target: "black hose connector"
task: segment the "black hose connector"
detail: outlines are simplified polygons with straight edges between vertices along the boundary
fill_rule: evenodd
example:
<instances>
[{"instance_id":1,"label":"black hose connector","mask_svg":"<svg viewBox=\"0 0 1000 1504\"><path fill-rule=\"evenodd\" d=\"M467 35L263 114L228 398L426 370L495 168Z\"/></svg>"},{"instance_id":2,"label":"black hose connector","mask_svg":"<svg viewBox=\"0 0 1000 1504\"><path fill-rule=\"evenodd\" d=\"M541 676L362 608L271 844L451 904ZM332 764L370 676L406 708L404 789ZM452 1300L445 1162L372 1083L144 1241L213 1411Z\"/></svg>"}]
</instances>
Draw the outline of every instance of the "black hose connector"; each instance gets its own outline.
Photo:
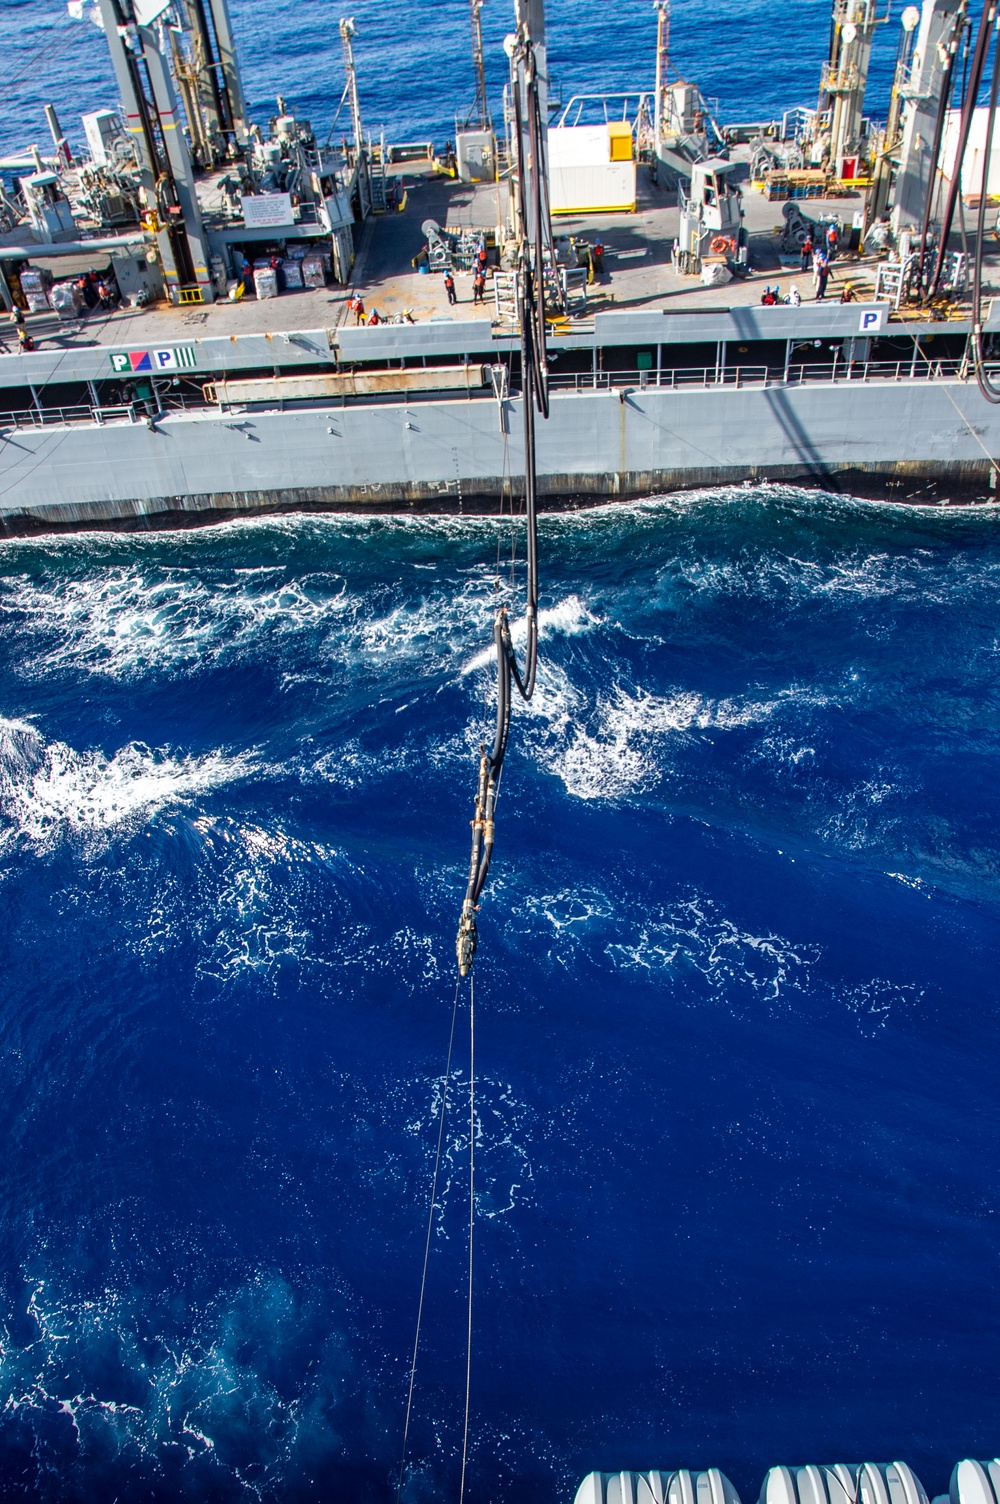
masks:
<instances>
[{"instance_id":1,"label":"black hose connector","mask_svg":"<svg viewBox=\"0 0 1000 1504\"><path fill-rule=\"evenodd\" d=\"M460 978L465 978L471 972L477 946L478 934L474 908L466 901L461 914L456 940L456 953Z\"/></svg>"}]
</instances>

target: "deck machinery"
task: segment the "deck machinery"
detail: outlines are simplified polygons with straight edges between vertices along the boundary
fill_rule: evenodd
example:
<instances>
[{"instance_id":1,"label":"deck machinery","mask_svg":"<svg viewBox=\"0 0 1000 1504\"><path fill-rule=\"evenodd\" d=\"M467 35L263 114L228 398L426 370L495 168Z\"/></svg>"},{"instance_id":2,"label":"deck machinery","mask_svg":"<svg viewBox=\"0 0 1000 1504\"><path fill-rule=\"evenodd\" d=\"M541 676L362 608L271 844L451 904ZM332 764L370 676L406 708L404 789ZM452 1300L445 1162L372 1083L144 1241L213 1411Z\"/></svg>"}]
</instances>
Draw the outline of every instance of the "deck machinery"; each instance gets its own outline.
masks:
<instances>
[{"instance_id":1,"label":"deck machinery","mask_svg":"<svg viewBox=\"0 0 1000 1504\"><path fill-rule=\"evenodd\" d=\"M17 200L7 205L8 244L0 243L0 259L10 273L35 250L49 255L84 254L96 231L126 293L131 289L130 262L144 266L140 300L209 303L230 289L248 248L283 238L319 241L336 277L346 281L353 258L352 224L372 207L352 48L353 22L342 22L353 143L337 149L317 142L308 122L297 118L279 95L277 112L264 130L249 121L226 0L95 0L92 15L106 35L123 111L103 110L83 118L91 157L74 164L62 139L48 164L35 152L36 172L21 178L21 198L34 245L19 245ZM0 276L0 300L12 307L10 283Z\"/></svg>"}]
</instances>

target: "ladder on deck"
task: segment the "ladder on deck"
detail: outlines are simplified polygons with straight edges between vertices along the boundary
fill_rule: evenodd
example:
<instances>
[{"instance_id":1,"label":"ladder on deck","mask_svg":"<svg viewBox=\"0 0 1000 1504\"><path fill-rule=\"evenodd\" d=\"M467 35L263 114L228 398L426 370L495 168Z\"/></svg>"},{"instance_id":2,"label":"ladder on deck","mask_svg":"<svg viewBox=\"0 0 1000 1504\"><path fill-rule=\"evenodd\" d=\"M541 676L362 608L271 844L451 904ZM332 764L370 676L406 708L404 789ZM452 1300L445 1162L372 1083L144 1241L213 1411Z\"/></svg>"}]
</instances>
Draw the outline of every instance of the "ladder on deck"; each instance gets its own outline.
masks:
<instances>
[{"instance_id":1,"label":"ladder on deck","mask_svg":"<svg viewBox=\"0 0 1000 1504\"><path fill-rule=\"evenodd\" d=\"M497 270L493 277L493 286L497 318L502 323L516 326L518 322L516 295L516 274Z\"/></svg>"},{"instance_id":2,"label":"ladder on deck","mask_svg":"<svg viewBox=\"0 0 1000 1504\"><path fill-rule=\"evenodd\" d=\"M370 136L368 146L369 180L372 210L376 213L383 213L387 210L386 161L386 151L385 134L383 129L378 147L373 149Z\"/></svg>"}]
</instances>

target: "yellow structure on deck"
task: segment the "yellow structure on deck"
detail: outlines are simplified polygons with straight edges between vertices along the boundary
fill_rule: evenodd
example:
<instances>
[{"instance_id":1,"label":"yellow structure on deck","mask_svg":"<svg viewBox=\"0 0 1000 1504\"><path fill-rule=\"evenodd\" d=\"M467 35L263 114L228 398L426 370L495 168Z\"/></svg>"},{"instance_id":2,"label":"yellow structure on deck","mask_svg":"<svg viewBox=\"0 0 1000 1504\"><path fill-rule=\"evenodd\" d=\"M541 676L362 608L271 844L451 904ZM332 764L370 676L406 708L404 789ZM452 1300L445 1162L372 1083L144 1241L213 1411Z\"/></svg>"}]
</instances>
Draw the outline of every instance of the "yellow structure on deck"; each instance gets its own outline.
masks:
<instances>
[{"instance_id":1,"label":"yellow structure on deck","mask_svg":"<svg viewBox=\"0 0 1000 1504\"><path fill-rule=\"evenodd\" d=\"M634 212L636 203L636 171L632 126L626 121L612 121L597 125L551 127L548 132L550 197L551 211L553 215L590 212Z\"/></svg>"}]
</instances>

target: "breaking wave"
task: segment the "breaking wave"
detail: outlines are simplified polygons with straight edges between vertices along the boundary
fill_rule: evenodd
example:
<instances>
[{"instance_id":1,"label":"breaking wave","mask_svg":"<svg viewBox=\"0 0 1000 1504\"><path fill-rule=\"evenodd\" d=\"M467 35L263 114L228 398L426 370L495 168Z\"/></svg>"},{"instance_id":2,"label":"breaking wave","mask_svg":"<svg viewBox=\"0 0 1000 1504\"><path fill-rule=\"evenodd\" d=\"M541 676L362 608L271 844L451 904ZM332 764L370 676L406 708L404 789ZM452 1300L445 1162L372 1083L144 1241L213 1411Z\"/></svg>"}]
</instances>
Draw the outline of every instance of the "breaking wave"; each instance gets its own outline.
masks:
<instances>
[{"instance_id":1,"label":"breaking wave","mask_svg":"<svg viewBox=\"0 0 1000 1504\"><path fill-rule=\"evenodd\" d=\"M77 751L62 741L46 742L37 727L27 721L0 719L0 837L0 853L6 854L15 843L22 840L39 855L66 841L79 841L91 854L114 837L131 834L159 809L191 801L198 795L247 775L254 766L253 754L227 756L217 751L202 757L173 755L131 742L109 757L99 750Z\"/></svg>"}]
</instances>

